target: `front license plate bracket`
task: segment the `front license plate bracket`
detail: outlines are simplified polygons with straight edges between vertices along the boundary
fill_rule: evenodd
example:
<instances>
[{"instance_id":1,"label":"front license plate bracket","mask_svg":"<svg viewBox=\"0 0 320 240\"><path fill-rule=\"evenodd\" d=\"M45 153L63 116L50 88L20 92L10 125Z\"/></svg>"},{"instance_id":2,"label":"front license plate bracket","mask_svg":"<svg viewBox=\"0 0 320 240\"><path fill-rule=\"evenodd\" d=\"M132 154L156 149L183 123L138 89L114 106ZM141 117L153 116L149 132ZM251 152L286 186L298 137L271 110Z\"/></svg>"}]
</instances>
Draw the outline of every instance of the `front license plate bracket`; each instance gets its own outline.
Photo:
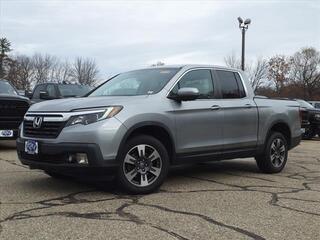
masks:
<instances>
[{"instance_id":1,"label":"front license plate bracket","mask_svg":"<svg viewBox=\"0 0 320 240\"><path fill-rule=\"evenodd\" d=\"M27 154L31 154L34 155L39 153L39 145L37 141L33 140L26 140L25 143L25 151Z\"/></svg>"}]
</instances>

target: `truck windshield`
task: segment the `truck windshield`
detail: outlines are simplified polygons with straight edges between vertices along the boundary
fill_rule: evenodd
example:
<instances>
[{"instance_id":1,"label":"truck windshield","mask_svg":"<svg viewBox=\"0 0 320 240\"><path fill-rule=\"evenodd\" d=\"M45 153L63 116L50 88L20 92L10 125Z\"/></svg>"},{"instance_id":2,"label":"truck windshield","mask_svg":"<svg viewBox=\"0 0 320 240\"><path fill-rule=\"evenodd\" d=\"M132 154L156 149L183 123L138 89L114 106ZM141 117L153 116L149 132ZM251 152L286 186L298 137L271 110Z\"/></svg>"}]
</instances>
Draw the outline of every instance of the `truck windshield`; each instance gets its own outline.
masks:
<instances>
[{"instance_id":1,"label":"truck windshield","mask_svg":"<svg viewBox=\"0 0 320 240\"><path fill-rule=\"evenodd\" d=\"M5 81L0 81L0 94L18 95L17 91L15 89L9 82Z\"/></svg>"},{"instance_id":2,"label":"truck windshield","mask_svg":"<svg viewBox=\"0 0 320 240\"><path fill-rule=\"evenodd\" d=\"M79 97L83 96L88 93L91 89L91 87L83 85L69 84L64 84L62 85L58 85L59 90L62 96L65 97Z\"/></svg>"},{"instance_id":3,"label":"truck windshield","mask_svg":"<svg viewBox=\"0 0 320 240\"><path fill-rule=\"evenodd\" d=\"M89 96L124 96L147 95L154 94L159 92L168 82L180 69L178 68L158 68L156 69L149 69L137 70L124 73L118 75L112 78L108 81L103 84L90 94Z\"/></svg>"}]
</instances>

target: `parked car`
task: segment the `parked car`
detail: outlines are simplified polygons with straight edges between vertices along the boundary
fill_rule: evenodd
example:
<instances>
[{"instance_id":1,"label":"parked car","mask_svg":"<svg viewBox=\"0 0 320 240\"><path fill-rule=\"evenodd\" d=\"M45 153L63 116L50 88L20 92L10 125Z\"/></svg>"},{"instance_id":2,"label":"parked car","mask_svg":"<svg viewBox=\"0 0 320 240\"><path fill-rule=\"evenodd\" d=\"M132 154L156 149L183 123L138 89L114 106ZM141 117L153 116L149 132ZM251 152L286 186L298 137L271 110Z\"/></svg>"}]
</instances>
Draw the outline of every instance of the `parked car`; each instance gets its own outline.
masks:
<instances>
[{"instance_id":1,"label":"parked car","mask_svg":"<svg viewBox=\"0 0 320 240\"><path fill-rule=\"evenodd\" d=\"M313 106L318 109L320 109L320 101L309 101L309 103Z\"/></svg>"},{"instance_id":2,"label":"parked car","mask_svg":"<svg viewBox=\"0 0 320 240\"><path fill-rule=\"evenodd\" d=\"M29 107L29 99L25 98L26 97L19 96L17 90L9 83L11 82L1 79L0 80L0 140L13 140L17 138L19 126L23 120L24 115Z\"/></svg>"},{"instance_id":3,"label":"parked car","mask_svg":"<svg viewBox=\"0 0 320 240\"><path fill-rule=\"evenodd\" d=\"M48 174L55 177L66 175L74 176L106 174L106 170L116 175L120 185L130 192L137 193L145 193L153 191L163 183L170 165L237 158L254 157L260 170L266 173L279 173L287 163L288 151L299 144L301 136L299 105L296 101L268 99L261 97L255 97L252 89L246 77L240 70L204 65L185 65L183 66L167 66L150 68L121 73L99 86L84 98L56 100L44 102L32 105L25 117L21 131L21 135L17 142L18 155L22 163L36 169L42 169Z\"/></svg>"},{"instance_id":4,"label":"parked car","mask_svg":"<svg viewBox=\"0 0 320 240\"><path fill-rule=\"evenodd\" d=\"M77 84L61 83L43 83L41 84L37 84L34 88L33 92L27 93L26 94L31 100L32 103L35 103L47 100L51 100L56 99L74 97L81 97L87 94L92 89L90 86Z\"/></svg>"},{"instance_id":5,"label":"parked car","mask_svg":"<svg viewBox=\"0 0 320 240\"><path fill-rule=\"evenodd\" d=\"M320 137L320 110L315 108L309 103L305 101L300 99L296 99L296 101L300 104L302 112L302 124L301 124L303 131L303 138L306 139L311 139L317 135L317 133Z\"/></svg>"}]
</instances>

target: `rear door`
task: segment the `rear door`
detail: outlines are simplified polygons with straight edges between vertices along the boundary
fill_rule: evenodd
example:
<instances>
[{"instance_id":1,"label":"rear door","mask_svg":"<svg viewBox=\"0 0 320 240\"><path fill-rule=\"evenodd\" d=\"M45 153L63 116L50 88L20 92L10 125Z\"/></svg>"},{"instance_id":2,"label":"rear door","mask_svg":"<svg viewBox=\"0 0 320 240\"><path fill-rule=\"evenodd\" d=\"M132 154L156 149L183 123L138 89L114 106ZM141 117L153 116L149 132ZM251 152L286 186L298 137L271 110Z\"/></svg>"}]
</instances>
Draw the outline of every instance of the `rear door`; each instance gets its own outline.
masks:
<instances>
[{"instance_id":1,"label":"rear door","mask_svg":"<svg viewBox=\"0 0 320 240\"><path fill-rule=\"evenodd\" d=\"M220 110L223 114L223 129L224 149L225 151L240 150L245 150L245 148L255 148L257 143L258 119L258 111L255 103L252 99L248 97L242 80L239 73L226 70L214 70L215 73L218 79L221 98L219 105L220 106Z\"/></svg>"},{"instance_id":2,"label":"rear door","mask_svg":"<svg viewBox=\"0 0 320 240\"><path fill-rule=\"evenodd\" d=\"M220 152L223 144L222 135L222 129L223 115L216 106L216 101L215 96L217 91L214 83L213 82L211 69L195 69L187 72L182 76L170 93L171 94L177 94L179 88L188 87L196 88L200 91L200 96L198 99L191 101L183 101L179 102L172 100L173 113L174 113L176 122L177 152L183 155L186 154L190 157L190 153L194 153L194 155L200 155Z\"/></svg>"}]
</instances>

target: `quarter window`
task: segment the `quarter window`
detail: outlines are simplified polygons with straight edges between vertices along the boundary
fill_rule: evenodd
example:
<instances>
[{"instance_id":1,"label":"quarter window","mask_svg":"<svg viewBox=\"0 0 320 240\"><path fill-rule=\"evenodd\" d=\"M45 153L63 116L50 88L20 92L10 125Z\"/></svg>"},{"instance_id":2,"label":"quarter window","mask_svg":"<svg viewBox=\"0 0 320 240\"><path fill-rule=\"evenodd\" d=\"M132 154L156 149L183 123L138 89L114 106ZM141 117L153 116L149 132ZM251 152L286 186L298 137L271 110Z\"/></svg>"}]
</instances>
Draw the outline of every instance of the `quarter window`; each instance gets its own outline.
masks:
<instances>
[{"instance_id":1,"label":"quarter window","mask_svg":"<svg viewBox=\"0 0 320 240\"><path fill-rule=\"evenodd\" d=\"M226 71L218 70L216 71L220 81L221 90L222 98L226 99L241 98L245 97L245 93L244 88L240 79L240 76L236 73L230 71Z\"/></svg>"},{"instance_id":2,"label":"quarter window","mask_svg":"<svg viewBox=\"0 0 320 240\"><path fill-rule=\"evenodd\" d=\"M187 73L182 77L172 90L171 94L175 95L177 94L179 89L187 87L192 88L197 88L199 91L200 95L198 99L204 99L213 98L214 94L214 90L213 83L211 75L211 71L206 69L201 69L199 70L194 70Z\"/></svg>"}]
</instances>

